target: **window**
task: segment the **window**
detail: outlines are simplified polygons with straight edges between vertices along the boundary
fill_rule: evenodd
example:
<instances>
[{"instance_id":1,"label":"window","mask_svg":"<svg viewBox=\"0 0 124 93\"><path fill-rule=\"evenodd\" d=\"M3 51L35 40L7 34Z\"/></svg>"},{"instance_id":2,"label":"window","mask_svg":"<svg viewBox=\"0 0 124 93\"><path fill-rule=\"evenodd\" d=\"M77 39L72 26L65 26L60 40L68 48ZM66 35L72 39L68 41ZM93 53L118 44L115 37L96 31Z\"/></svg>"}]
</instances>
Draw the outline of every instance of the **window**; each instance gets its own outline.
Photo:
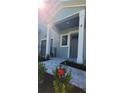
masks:
<instances>
[{"instance_id":1,"label":"window","mask_svg":"<svg viewBox=\"0 0 124 93\"><path fill-rule=\"evenodd\" d=\"M62 38L61 45L63 46L67 46L68 44L68 35L63 35Z\"/></svg>"}]
</instances>

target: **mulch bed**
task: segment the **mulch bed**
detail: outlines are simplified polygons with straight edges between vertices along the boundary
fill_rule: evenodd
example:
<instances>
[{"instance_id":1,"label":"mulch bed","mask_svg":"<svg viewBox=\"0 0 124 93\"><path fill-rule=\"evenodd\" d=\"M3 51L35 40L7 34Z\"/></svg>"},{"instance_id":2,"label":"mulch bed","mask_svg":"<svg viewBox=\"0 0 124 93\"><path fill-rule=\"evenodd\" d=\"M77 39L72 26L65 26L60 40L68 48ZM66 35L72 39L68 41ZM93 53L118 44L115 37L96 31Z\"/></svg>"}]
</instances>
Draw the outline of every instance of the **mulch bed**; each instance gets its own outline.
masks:
<instances>
[{"instance_id":1,"label":"mulch bed","mask_svg":"<svg viewBox=\"0 0 124 93\"><path fill-rule=\"evenodd\" d=\"M49 58L45 59L47 58L40 56L38 56L38 62L41 62L46 61L51 59Z\"/></svg>"},{"instance_id":2,"label":"mulch bed","mask_svg":"<svg viewBox=\"0 0 124 93\"><path fill-rule=\"evenodd\" d=\"M48 74L47 73L44 81L41 85L39 82L38 87L38 93L54 93L53 81L54 79L52 75ZM74 87L71 92L72 93L87 93L81 89L74 86Z\"/></svg>"},{"instance_id":3,"label":"mulch bed","mask_svg":"<svg viewBox=\"0 0 124 93\"><path fill-rule=\"evenodd\" d=\"M69 61L67 60L61 63L61 64L65 65L76 68L81 70L86 71L86 65L82 64L78 64L72 61Z\"/></svg>"}]
</instances>

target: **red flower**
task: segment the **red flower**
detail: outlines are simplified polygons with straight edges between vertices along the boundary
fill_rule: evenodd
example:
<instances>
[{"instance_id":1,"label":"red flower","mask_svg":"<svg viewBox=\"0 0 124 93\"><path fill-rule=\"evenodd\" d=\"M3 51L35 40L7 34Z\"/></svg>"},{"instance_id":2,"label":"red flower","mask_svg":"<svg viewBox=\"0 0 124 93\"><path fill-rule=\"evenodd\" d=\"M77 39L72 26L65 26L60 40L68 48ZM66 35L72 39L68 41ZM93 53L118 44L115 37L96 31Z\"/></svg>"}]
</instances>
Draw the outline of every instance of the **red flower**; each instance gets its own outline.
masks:
<instances>
[{"instance_id":1,"label":"red flower","mask_svg":"<svg viewBox=\"0 0 124 93\"><path fill-rule=\"evenodd\" d=\"M59 67L58 72L59 80L65 73L64 69L60 68Z\"/></svg>"}]
</instances>

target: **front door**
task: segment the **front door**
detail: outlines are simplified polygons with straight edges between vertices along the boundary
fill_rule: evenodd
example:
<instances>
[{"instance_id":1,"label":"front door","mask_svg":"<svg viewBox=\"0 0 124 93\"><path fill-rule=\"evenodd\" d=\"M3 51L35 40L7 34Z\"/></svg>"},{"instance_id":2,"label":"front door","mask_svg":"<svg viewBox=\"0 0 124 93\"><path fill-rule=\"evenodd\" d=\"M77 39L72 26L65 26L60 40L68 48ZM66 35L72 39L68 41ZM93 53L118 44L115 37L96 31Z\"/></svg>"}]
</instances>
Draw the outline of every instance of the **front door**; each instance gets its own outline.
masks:
<instances>
[{"instance_id":1,"label":"front door","mask_svg":"<svg viewBox=\"0 0 124 93\"><path fill-rule=\"evenodd\" d=\"M53 39L51 39L50 50L50 56L53 57Z\"/></svg>"},{"instance_id":2,"label":"front door","mask_svg":"<svg viewBox=\"0 0 124 93\"><path fill-rule=\"evenodd\" d=\"M78 48L78 33L74 33L76 34L71 34L70 39L70 58L75 58L73 59L77 58Z\"/></svg>"},{"instance_id":3,"label":"front door","mask_svg":"<svg viewBox=\"0 0 124 93\"><path fill-rule=\"evenodd\" d=\"M44 56L45 56L46 52L46 40L42 40L41 43L41 55Z\"/></svg>"}]
</instances>

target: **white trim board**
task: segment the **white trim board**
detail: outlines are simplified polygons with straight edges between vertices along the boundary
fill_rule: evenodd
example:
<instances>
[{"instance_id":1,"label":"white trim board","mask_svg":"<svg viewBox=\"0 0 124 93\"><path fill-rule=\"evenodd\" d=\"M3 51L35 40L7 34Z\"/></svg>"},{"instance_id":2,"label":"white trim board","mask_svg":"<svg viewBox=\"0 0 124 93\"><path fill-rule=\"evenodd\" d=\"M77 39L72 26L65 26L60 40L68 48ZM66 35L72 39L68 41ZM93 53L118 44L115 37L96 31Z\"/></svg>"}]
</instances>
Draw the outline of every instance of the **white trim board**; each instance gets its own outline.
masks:
<instances>
[{"instance_id":1,"label":"white trim board","mask_svg":"<svg viewBox=\"0 0 124 93\"><path fill-rule=\"evenodd\" d=\"M40 40L41 45L42 43L43 39L44 40L48 41L46 40L48 39L44 38ZM49 38L54 40L54 38L53 37Z\"/></svg>"},{"instance_id":2,"label":"white trim board","mask_svg":"<svg viewBox=\"0 0 124 93\"><path fill-rule=\"evenodd\" d=\"M41 42L44 40L46 40L46 38L42 38L41 40L40 38L40 44L41 46Z\"/></svg>"},{"instance_id":3,"label":"white trim board","mask_svg":"<svg viewBox=\"0 0 124 93\"><path fill-rule=\"evenodd\" d=\"M77 12L76 12L70 15L66 16L63 18L53 21L53 24L58 23L64 20L65 19L69 18L75 15L79 15L79 12L81 11Z\"/></svg>"},{"instance_id":4,"label":"white trim board","mask_svg":"<svg viewBox=\"0 0 124 93\"><path fill-rule=\"evenodd\" d=\"M86 4L76 5L64 5L62 4L58 7L57 8L55 12L53 12L53 13L50 19L49 18L50 21L53 20L53 16L54 16L60 11L65 8L73 7L86 7ZM83 8L83 9L84 9L85 8Z\"/></svg>"}]
</instances>

